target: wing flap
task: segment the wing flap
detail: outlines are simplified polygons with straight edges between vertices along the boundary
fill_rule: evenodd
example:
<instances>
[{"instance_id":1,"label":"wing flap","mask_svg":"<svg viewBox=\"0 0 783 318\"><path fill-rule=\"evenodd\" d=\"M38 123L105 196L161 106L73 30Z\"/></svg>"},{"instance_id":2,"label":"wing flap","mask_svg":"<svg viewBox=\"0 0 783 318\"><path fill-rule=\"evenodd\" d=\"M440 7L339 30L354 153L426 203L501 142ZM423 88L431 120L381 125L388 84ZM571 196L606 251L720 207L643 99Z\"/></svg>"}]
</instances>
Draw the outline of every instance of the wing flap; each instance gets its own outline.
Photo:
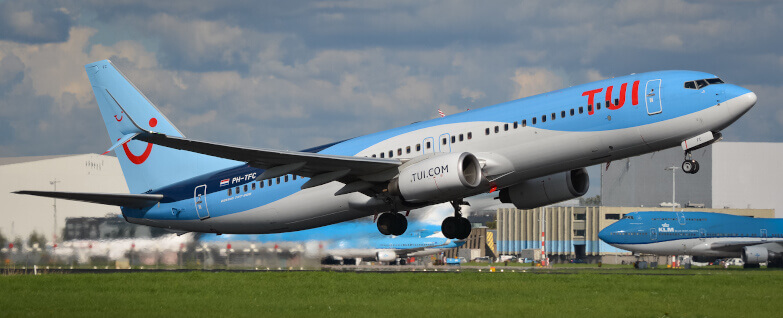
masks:
<instances>
[{"instance_id":1,"label":"wing flap","mask_svg":"<svg viewBox=\"0 0 783 318\"><path fill-rule=\"evenodd\" d=\"M163 195L159 194L121 194L99 193L65 192L41 191L28 191L17 191L13 193L62 199L79 201L133 208L145 208L156 204L163 199Z\"/></svg>"}]
</instances>

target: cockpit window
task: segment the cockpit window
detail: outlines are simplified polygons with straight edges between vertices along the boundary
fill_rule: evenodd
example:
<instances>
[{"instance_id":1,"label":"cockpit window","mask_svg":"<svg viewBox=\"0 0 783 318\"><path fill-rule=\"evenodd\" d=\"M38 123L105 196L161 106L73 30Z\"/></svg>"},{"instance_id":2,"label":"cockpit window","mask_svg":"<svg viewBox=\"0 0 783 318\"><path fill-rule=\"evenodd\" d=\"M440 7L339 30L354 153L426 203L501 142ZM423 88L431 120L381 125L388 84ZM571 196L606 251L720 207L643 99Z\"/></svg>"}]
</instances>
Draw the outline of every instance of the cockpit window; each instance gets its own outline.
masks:
<instances>
[{"instance_id":1,"label":"cockpit window","mask_svg":"<svg viewBox=\"0 0 783 318\"><path fill-rule=\"evenodd\" d=\"M714 84L721 84L726 83L719 78L712 78L710 79L702 79L693 81L685 82L684 84L684 88L689 89L700 89L709 85Z\"/></svg>"},{"instance_id":2,"label":"cockpit window","mask_svg":"<svg viewBox=\"0 0 783 318\"><path fill-rule=\"evenodd\" d=\"M630 215L625 215L621 218L624 219L634 219L634 217Z\"/></svg>"}]
</instances>

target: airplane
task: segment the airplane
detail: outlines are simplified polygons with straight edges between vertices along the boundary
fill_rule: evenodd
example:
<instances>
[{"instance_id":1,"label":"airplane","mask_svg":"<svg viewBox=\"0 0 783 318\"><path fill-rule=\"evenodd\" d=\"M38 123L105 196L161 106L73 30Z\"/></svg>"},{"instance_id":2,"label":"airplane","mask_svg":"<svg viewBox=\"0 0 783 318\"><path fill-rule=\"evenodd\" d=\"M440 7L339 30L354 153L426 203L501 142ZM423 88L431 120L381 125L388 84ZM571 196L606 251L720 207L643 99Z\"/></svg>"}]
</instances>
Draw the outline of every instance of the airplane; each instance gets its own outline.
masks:
<instances>
[{"instance_id":1,"label":"airplane","mask_svg":"<svg viewBox=\"0 0 783 318\"><path fill-rule=\"evenodd\" d=\"M18 191L14 193L117 205L128 222L187 232L254 234L289 232L327 225L377 214L376 226L383 235L402 235L408 226L406 216L399 212L447 202L452 204L455 214L444 219L440 227L445 238L464 239L471 233L470 223L460 214L464 198L487 192L497 192L501 201L525 210L583 196L589 188L589 177L584 167L682 145L685 157L683 171L697 173L698 164L690 152L722 139L720 132L754 106L757 98L751 90L725 83L715 75L692 71L663 71L635 74L594 82L430 120L299 151L290 151L245 147L186 138L109 60L86 64L85 68L112 143L118 158L131 194Z\"/></svg>"},{"instance_id":2,"label":"airplane","mask_svg":"<svg viewBox=\"0 0 783 318\"><path fill-rule=\"evenodd\" d=\"M317 258L327 261L336 261L341 262L347 259L361 259L382 262L394 262L400 259L438 254L449 249L463 246L465 242L445 238L432 224L420 221L411 222L410 227L418 229L399 236L387 236L379 234L372 221L356 220L301 231L276 234L265 234L253 235L241 234L237 235L229 234L224 235L206 234L199 237L199 243L208 247L222 247L228 244L235 248L241 249L253 246L277 251L286 250L303 252L306 257Z\"/></svg>"},{"instance_id":3,"label":"airplane","mask_svg":"<svg viewBox=\"0 0 783 318\"><path fill-rule=\"evenodd\" d=\"M769 267L783 267L783 219L758 219L750 217L708 212L653 212L634 212L626 214L622 219L608 226L599 232L599 238L608 244L618 248L634 252L662 255L692 255L695 262L712 262L719 258L742 258L746 268L758 268L759 264L767 262Z\"/></svg>"}]
</instances>

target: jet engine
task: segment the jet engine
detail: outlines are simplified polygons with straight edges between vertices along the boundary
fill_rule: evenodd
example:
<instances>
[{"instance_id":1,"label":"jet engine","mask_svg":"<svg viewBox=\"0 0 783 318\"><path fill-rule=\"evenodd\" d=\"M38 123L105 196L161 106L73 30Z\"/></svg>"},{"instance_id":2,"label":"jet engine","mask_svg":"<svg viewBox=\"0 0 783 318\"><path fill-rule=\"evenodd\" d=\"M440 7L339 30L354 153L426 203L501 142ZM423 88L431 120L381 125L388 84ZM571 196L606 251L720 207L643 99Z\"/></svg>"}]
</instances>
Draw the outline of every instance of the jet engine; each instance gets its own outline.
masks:
<instances>
[{"instance_id":1,"label":"jet engine","mask_svg":"<svg viewBox=\"0 0 783 318\"><path fill-rule=\"evenodd\" d=\"M386 250L381 250L376 253L376 257L377 261L382 262L392 262L396 261L397 257L396 253L394 251Z\"/></svg>"},{"instance_id":2,"label":"jet engine","mask_svg":"<svg viewBox=\"0 0 783 318\"><path fill-rule=\"evenodd\" d=\"M758 264L767 262L769 258L769 252L766 248L762 247L754 246L745 246L741 256L744 263L749 264Z\"/></svg>"},{"instance_id":3,"label":"jet engine","mask_svg":"<svg viewBox=\"0 0 783 318\"><path fill-rule=\"evenodd\" d=\"M517 209L531 209L579 197L585 194L589 187L589 177L585 169L582 168L565 172L550 175L526 181L501 190L499 197L501 202L506 203L513 203Z\"/></svg>"},{"instance_id":4,"label":"jet engine","mask_svg":"<svg viewBox=\"0 0 783 318\"><path fill-rule=\"evenodd\" d=\"M402 169L397 177L391 180L389 184L390 193L399 196L405 201L411 203L441 202L463 197L480 185L483 178L483 173L479 161L472 153L453 153L435 156L414 163Z\"/></svg>"}]
</instances>

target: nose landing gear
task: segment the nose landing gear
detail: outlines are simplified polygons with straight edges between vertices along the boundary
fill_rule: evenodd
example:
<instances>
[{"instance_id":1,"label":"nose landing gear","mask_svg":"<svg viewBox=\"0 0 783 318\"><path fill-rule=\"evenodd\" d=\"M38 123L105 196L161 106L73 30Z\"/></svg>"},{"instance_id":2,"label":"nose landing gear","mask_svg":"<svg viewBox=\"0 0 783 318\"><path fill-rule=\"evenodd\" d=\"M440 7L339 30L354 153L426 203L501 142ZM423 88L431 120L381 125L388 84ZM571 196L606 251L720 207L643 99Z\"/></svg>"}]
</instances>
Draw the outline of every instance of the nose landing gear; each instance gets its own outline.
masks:
<instances>
[{"instance_id":1,"label":"nose landing gear","mask_svg":"<svg viewBox=\"0 0 783 318\"><path fill-rule=\"evenodd\" d=\"M472 228L469 221L461 215L461 205L470 205L462 200L457 201L452 201L451 203L455 211L455 215L451 217L447 217L443 222L441 227L443 235L447 238L452 239L457 239L461 240L466 238L470 235Z\"/></svg>"},{"instance_id":2,"label":"nose landing gear","mask_svg":"<svg viewBox=\"0 0 783 318\"><path fill-rule=\"evenodd\" d=\"M694 174L698 172L699 170L699 162L693 159L690 151L686 151L685 154L685 159L682 164L682 168L683 172L690 174Z\"/></svg>"}]
</instances>

